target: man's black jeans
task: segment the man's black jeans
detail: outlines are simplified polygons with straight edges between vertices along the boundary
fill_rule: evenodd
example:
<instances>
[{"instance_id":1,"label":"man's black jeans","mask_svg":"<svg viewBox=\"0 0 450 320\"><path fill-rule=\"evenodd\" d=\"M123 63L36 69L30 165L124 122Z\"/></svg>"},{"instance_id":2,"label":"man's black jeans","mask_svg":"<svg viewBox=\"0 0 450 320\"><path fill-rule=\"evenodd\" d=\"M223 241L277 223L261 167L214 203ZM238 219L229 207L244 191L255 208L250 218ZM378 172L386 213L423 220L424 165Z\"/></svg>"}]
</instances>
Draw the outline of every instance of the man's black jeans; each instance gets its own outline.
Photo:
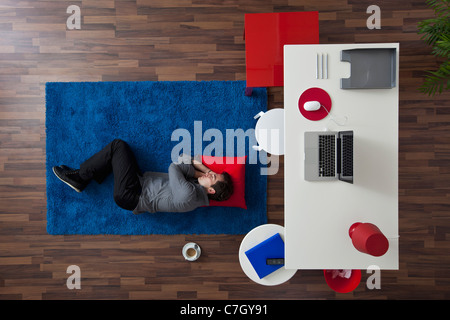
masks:
<instances>
[{"instance_id":1,"label":"man's black jeans","mask_svg":"<svg viewBox=\"0 0 450 320\"><path fill-rule=\"evenodd\" d=\"M114 176L114 199L117 205L126 210L134 210L137 206L142 189L139 178L142 174L139 168L134 155L127 143L119 139L115 139L100 151L81 164L79 172L80 177L85 180L89 180L93 179L100 184L112 171Z\"/></svg>"}]
</instances>

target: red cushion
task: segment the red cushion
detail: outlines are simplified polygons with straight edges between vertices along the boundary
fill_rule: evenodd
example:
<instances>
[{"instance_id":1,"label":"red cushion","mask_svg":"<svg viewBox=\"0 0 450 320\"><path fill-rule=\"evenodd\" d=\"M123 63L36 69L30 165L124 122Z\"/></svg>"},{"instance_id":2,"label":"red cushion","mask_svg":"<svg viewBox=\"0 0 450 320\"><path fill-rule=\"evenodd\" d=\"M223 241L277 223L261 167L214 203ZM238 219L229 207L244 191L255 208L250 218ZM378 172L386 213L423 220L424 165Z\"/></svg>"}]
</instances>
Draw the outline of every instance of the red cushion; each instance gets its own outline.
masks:
<instances>
[{"instance_id":1,"label":"red cushion","mask_svg":"<svg viewBox=\"0 0 450 320\"><path fill-rule=\"evenodd\" d=\"M233 193L229 199L225 201L220 201L210 200L210 206L238 207L242 208L247 209L245 198L245 164L247 156L239 157L222 157L206 156L202 156L202 163L207 167L213 171L219 174L225 171L231 176L232 181L234 190Z\"/></svg>"}]
</instances>

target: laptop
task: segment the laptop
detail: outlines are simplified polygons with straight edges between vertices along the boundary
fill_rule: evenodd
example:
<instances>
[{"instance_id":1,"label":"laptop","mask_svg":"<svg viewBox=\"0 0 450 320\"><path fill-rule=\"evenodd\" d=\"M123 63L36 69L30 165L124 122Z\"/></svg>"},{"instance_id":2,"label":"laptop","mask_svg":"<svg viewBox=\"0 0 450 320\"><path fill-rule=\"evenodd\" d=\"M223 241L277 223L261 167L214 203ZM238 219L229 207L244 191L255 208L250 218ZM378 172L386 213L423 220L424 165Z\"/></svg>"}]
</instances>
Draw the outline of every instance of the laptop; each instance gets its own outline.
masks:
<instances>
[{"instance_id":1,"label":"laptop","mask_svg":"<svg viewBox=\"0 0 450 320\"><path fill-rule=\"evenodd\" d=\"M353 131L342 131L338 132L328 131L322 131L320 132L305 132L305 156L304 160L305 176L305 180L310 181L324 181L339 180L353 184Z\"/></svg>"}]
</instances>

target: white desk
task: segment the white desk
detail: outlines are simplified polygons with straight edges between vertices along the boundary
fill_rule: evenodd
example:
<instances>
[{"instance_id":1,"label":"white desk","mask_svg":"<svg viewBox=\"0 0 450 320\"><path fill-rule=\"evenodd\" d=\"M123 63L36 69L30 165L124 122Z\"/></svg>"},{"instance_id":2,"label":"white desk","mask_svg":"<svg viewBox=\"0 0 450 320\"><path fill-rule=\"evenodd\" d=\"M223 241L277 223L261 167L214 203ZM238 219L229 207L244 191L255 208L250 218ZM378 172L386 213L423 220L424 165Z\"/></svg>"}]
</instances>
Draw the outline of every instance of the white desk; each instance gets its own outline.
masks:
<instances>
[{"instance_id":1,"label":"white desk","mask_svg":"<svg viewBox=\"0 0 450 320\"><path fill-rule=\"evenodd\" d=\"M285 267L291 269L365 269L375 264L381 269L398 269L398 122L399 44L395 43L373 44L307 45L284 45L284 75L285 147L284 163L285 167ZM320 131L326 129L338 131L354 130L354 184L339 181L325 182L309 182L304 180L304 131ZM389 89L356 89L346 90L340 89L340 79L350 77L350 63L340 61L340 51L355 48L397 48L396 79L396 87ZM380 257L374 257L360 252L355 249L348 235L349 227L355 222L369 222L377 225L389 240L389 249L386 254ZM303 117L298 108L299 97L305 90L312 87L319 87L328 92L332 101L331 115L337 119L345 115L348 119L344 126L339 126L327 117L319 121L310 121ZM328 79L316 79L316 53L328 53Z\"/></svg>"}]
</instances>

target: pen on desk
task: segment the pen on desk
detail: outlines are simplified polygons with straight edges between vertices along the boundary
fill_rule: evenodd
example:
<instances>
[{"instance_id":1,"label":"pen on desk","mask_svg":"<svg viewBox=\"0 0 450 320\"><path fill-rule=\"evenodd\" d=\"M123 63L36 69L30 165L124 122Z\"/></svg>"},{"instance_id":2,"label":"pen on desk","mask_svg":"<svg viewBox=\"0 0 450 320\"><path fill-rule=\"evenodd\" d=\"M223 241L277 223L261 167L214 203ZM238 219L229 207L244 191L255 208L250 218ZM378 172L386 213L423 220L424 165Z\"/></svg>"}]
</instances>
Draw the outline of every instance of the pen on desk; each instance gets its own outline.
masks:
<instances>
[{"instance_id":1,"label":"pen on desk","mask_svg":"<svg viewBox=\"0 0 450 320\"><path fill-rule=\"evenodd\" d=\"M318 73L319 71L318 72L319 66L318 66L319 64L319 56L320 55L316 54L316 79L318 79Z\"/></svg>"},{"instance_id":2,"label":"pen on desk","mask_svg":"<svg viewBox=\"0 0 450 320\"><path fill-rule=\"evenodd\" d=\"M328 54L325 54L325 78L328 79Z\"/></svg>"},{"instance_id":3,"label":"pen on desk","mask_svg":"<svg viewBox=\"0 0 450 320\"><path fill-rule=\"evenodd\" d=\"M325 78L324 77L324 67L323 54L321 54L321 79Z\"/></svg>"}]
</instances>

